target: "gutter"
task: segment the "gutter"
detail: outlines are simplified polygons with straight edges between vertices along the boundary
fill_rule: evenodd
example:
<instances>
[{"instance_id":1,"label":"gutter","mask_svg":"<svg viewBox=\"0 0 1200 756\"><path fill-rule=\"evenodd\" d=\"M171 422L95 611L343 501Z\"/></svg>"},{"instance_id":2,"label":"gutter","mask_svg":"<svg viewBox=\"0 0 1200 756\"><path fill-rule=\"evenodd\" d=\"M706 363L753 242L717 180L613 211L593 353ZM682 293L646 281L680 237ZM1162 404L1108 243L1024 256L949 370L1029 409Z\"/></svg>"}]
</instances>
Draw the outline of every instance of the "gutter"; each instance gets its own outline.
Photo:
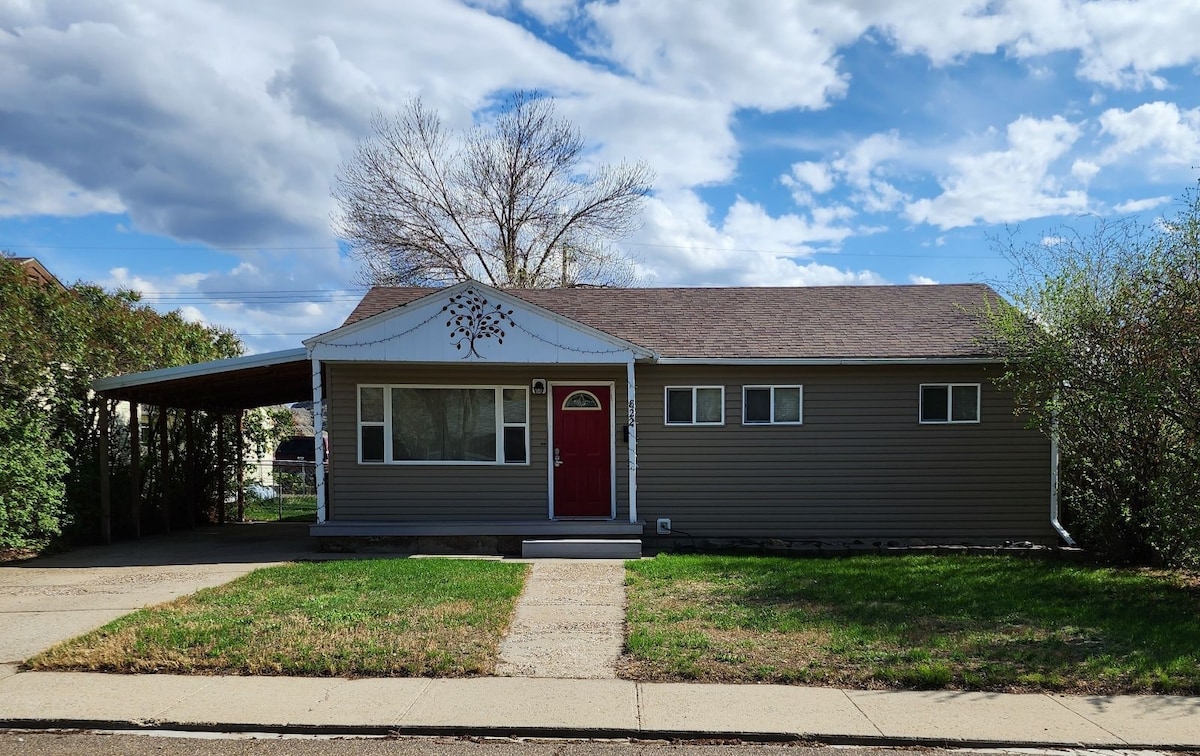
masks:
<instances>
[{"instance_id":1,"label":"gutter","mask_svg":"<svg viewBox=\"0 0 1200 756\"><path fill-rule=\"evenodd\" d=\"M1050 457L1051 469L1050 514L1050 523L1055 530L1067 545L1073 547L1077 545L1075 541L1061 523L1059 517L1059 470L1060 466L1058 429L1057 418L1052 424Z\"/></svg>"},{"instance_id":2,"label":"gutter","mask_svg":"<svg viewBox=\"0 0 1200 756\"><path fill-rule=\"evenodd\" d=\"M854 366L877 365L950 365L1003 364L1003 359L991 357L962 357L956 358L918 357L896 358L892 357L842 358L704 358L682 357L658 357L654 362L661 365L758 365L769 366L773 365L796 366Z\"/></svg>"}]
</instances>

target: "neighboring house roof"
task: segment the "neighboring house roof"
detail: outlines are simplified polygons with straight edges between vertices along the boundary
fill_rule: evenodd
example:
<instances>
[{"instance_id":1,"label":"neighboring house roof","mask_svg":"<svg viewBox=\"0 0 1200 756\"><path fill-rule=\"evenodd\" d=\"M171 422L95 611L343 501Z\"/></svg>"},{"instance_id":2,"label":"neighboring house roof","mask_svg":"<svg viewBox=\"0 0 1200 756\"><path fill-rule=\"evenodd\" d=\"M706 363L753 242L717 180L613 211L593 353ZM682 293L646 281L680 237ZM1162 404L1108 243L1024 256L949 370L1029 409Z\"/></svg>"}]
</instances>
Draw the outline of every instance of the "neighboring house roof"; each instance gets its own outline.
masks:
<instances>
[{"instance_id":1,"label":"neighboring house roof","mask_svg":"<svg viewBox=\"0 0 1200 756\"><path fill-rule=\"evenodd\" d=\"M936 358L988 357L980 314L986 304L1001 302L992 288L978 283L945 285L718 288L611 288L509 289L505 293L657 353L660 357L705 359ZM347 325L418 300L437 289L413 287L376 287L370 290L347 319Z\"/></svg>"},{"instance_id":2,"label":"neighboring house roof","mask_svg":"<svg viewBox=\"0 0 1200 756\"><path fill-rule=\"evenodd\" d=\"M27 277L31 280L44 285L55 287L61 290L65 291L66 287L43 265L35 257L15 257L11 259L23 269Z\"/></svg>"}]
</instances>

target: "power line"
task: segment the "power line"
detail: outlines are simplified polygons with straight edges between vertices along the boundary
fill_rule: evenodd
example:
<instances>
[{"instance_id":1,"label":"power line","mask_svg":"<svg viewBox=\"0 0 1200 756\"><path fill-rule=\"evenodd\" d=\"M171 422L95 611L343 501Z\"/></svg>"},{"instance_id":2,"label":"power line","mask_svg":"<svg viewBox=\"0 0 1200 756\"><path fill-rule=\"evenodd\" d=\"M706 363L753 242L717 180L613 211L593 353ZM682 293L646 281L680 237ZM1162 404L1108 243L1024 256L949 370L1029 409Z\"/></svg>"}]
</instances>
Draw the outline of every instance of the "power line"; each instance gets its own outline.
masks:
<instances>
[{"instance_id":1,"label":"power line","mask_svg":"<svg viewBox=\"0 0 1200 756\"><path fill-rule=\"evenodd\" d=\"M956 254L948 255L878 252L854 252L810 250L806 251L790 250L772 250L748 248L735 248L689 245L677 245L656 243L624 241L620 243L627 246L700 251L771 255L785 257L814 257L818 255L857 258L963 259L1000 259L1001 254L969 255ZM0 249L15 250L79 250L132 252L145 251L179 251L187 245L150 247L140 246L135 247L121 246L35 244L15 245L0 243ZM341 250L336 246L255 246L223 246L209 249L214 252L229 251L300 251Z\"/></svg>"}]
</instances>

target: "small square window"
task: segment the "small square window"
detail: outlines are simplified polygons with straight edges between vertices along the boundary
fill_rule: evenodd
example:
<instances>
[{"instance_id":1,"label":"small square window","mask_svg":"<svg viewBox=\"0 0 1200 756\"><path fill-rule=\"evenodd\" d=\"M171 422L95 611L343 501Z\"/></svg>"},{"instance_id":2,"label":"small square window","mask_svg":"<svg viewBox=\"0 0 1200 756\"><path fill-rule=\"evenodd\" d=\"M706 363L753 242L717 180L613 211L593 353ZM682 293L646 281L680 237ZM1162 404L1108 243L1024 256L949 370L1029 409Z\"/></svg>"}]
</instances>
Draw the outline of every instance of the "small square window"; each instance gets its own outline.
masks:
<instances>
[{"instance_id":1,"label":"small square window","mask_svg":"<svg viewBox=\"0 0 1200 756\"><path fill-rule=\"evenodd\" d=\"M980 384L925 384L920 387L920 402L919 419L921 423L978 423L979 419Z\"/></svg>"},{"instance_id":2,"label":"small square window","mask_svg":"<svg viewBox=\"0 0 1200 756\"><path fill-rule=\"evenodd\" d=\"M706 387L666 387L665 418L667 425L719 425L724 423L724 386L710 386Z\"/></svg>"}]
</instances>

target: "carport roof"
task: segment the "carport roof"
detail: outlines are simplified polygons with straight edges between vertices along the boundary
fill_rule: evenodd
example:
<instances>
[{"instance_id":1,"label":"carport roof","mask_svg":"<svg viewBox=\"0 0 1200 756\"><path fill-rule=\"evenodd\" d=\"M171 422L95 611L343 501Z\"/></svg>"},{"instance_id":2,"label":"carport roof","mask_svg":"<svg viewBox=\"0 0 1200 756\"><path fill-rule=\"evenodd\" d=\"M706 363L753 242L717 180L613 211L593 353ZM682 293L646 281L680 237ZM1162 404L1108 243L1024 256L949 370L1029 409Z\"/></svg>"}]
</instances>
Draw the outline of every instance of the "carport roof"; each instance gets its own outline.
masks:
<instances>
[{"instance_id":1,"label":"carport roof","mask_svg":"<svg viewBox=\"0 0 1200 756\"><path fill-rule=\"evenodd\" d=\"M94 391L107 398L175 408L214 410L234 410L308 400L312 398L312 364L304 348L292 349L156 370L97 380L93 384Z\"/></svg>"}]
</instances>

